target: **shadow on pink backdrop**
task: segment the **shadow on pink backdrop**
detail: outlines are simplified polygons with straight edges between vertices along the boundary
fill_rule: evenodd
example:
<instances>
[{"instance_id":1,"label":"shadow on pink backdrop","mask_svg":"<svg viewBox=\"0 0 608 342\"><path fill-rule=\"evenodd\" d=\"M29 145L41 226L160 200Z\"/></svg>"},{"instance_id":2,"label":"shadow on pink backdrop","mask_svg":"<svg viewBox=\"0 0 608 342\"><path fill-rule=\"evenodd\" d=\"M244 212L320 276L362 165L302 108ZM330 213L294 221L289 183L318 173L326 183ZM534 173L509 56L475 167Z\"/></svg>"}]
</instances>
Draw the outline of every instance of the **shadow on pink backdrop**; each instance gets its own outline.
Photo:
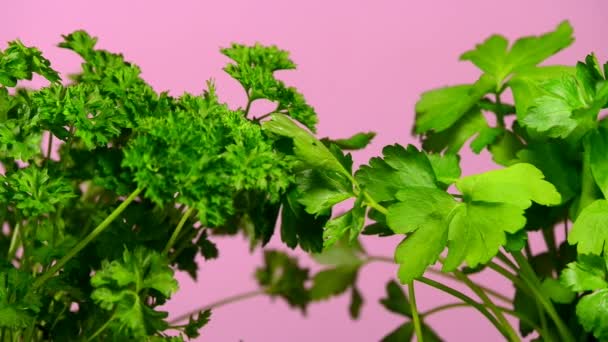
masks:
<instances>
[{"instance_id":1,"label":"shadow on pink backdrop","mask_svg":"<svg viewBox=\"0 0 608 342\"><path fill-rule=\"evenodd\" d=\"M121 53L142 68L144 78L158 90L168 90L175 96L185 91L199 93L209 78L215 79L220 97L234 106L244 105L245 96L239 85L220 70L228 60L217 51L232 42L274 44L290 51L299 70L282 72L280 77L300 89L320 115L320 136L344 137L359 131L377 131L378 135L371 147L354 155L359 165L380 152L383 145L417 143L410 133L414 115L413 107L420 93L434 87L474 81L480 73L470 64L458 61L458 55L495 32L511 38L550 31L565 18L574 25L576 41L572 47L551 59L550 63L574 63L593 50L601 61L608 58L604 35L608 30L608 2L604 0L573 1L563 0L526 0L492 1L487 0L441 1L271 1L115 1L20 1L4 2L0 24L0 46L15 38L40 48L64 76L78 70L80 61L76 55L56 47L61 35L82 28L100 39L98 47ZM353 321L348 317L346 296L311 306L306 316L289 309L282 301L259 297L214 310L211 323L203 329L200 341L376 341L403 322L401 318L386 311L378 304L387 281L395 276L396 266L388 264L370 264L360 275L359 283L365 298L361 319ZM224 297L255 289L252 273L261 262L261 251L251 254L243 237L215 239L222 253L218 260L200 263L199 282L195 283L184 274L178 274L181 290L166 307L173 317ZM502 341L502 336L473 309L459 308L437 314L427 321L448 341ZM421 310L454 300L421 284L417 286ZM475 155L466 152L463 159L464 174L469 174L494 167L487 154ZM391 256L398 239L366 239L362 241L371 254ZM476 278L509 296L513 291L510 285L492 274L482 273ZM276 234L269 247L283 248ZM533 236L534 249L542 249L544 244ZM302 258L305 264L315 267L309 259ZM45 83L33 82L36 87Z\"/></svg>"}]
</instances>

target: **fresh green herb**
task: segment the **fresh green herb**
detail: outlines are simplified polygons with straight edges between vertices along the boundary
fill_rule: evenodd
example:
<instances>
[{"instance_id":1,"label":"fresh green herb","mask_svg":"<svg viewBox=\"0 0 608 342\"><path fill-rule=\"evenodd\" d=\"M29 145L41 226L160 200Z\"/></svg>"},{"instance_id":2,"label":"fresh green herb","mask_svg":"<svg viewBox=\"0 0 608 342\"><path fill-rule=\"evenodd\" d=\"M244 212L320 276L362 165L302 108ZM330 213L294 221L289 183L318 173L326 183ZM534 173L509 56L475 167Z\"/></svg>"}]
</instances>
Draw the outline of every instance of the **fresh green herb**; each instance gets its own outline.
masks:
<instances>
[{"instance_id":1,"label":"fresh green herb","mask_svg":"<svg viewBox=\"0 0 608 342\"><path fill-rule=\"evenodd\" d=\"M429 327L429 315L456 307L471 307L484 316L510 342L536 332L540 341L608 341L608 248L608 124L601 112L608 107L608 62L602 66L592 53L575 66L537 66L573 42L572 27L565 21L550 33L518 39L511 46L506 38L495 34L460 57L482 70L475 82L425 91L417 103L414 133L421 137L422 147L390 145L366 164L354 169L353 156L343 151L365 149L376 133L356 133L347 139L316 138L317 115L301 93L274 77L275 71L296 69L288 53L275 46L234 44L220 51L232 61L223 69L243 86L248 101L235 109L220 101L212 81L200 95L186 94L176 97L154 91L140 76L141 70L121 55L96 48L97 39L80 30L66 36L59 46L74 51L83 59L82 70L65 85L40 51L14 40L0 54L0 220L5 228L0 236L0 252L7 256L0 268L0 341L81 341L104 340L182 341L203 335L212 311L226 304L260 295L280 298L304 313L316 302L346 294L350 295L349 315L359 319L365 301L358 284L370 262L387 262L396 265L399 283L391 279L380 302L388 311L404 317L406 321L380 340L389 341L441 341L440 330ZM196 280L199 254L209 260L221 254L213 242L215 236L244 234L253 249L268 244L281 217L280 237L287 247L308 252L321 267L316 273L301 265L297 258L279 250L264 250L263 264L254 272L259 288L209 304L169 322L161 307L178 289L173 270L185 270ZM462 177L459 152L468 143L475 154L487 149L501 168ZM403 235L392 257L371 255L361 246L360 234L381 236ZM513 299L471 280L470 273L493 271L513 283L516 290ZM422 283L460 300L420 312L415 290ZM274 111L250 119L251 107L261 98L277 104ZM37 73L51 83L38 90L18 88L19 80L30 80ZM527 235L537 230L547 244L547 250L533 254ZM429 277L430 273L467 286L477 299ZM353 204L350 209L336 214L335 205ZM558 241L556 231L564 227L567 241ZM519 320L518 334L506 316Z\"/></svg>"}]
</instances>

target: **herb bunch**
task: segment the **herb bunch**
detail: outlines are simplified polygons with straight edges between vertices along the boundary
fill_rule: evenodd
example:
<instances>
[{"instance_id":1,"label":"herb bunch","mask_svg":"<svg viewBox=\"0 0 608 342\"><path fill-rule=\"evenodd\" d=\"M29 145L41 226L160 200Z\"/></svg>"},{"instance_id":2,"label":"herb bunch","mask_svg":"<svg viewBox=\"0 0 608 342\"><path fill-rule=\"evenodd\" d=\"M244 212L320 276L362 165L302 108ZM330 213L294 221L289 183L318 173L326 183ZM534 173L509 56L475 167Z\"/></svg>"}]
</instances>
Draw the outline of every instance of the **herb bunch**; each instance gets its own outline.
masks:
<instances>
[{"instance_id":1,"label":"herb bunch","mask_svg":"<svg viewBox=\"0 0 608 342\"><path fill-rule=\"evenodd\" d=\"M362 269L371 262L397 263L397 281L388 281L382 306L406 320L382 341L441 341L440 334L424 321L432 313L468 305L486 317L509 342L531 334L539 341L608 341L608 284L605 246L608 235L608 127L601 111L608 107L608 63L602 66L592 53L574 66L537 66L573 42L573 28L565 21L546 34L521 38L512 43L495 34L461 56L483 72L475 82L426 91L417 103L414 133L421 138L422 147L387 145L381 155L355 170L350 150L365 148L376 134L360 132L345 140L315 137L317 116L302 94L274 76L275 71L296 68L288 53L273 46L235 44L220 51L232 61L223 69L243 86L248 101L234 110L220 102L212 81L202 94L176 97L154 91L140 76L140 69L117 54L95 48L96 39L81 30L66 36L60 46L76 52L83 58L82 71L65 84L39 51L14 40L0 55L0 162L5 172L0 178L0 221L4 223L0 252L7 256L0 270L0 340L143 340L181 340L197 337L216 306L260 294L278 297L305 313L309 304L349 292L351 317L358 319L364 300L356 284ZM198 253L208 260L219 255L212 236L245 234L253 248L265 246L276 231L287 247L305 250L323 267L314 273L284 252L265 249L263 264L254 273L261 290L218 302L168 322L168 314L159 309L178 289L173 270L185 270L196 280ZM487 149L501 169L462 177L459 154L467 142L475 154ZM415 283L424 283L459 300L421 313L416 306ZM360 235L380 237L402 235L393 257L370 255L360 243ZM515 288L514 299L474 282L469 275L486 269L507 278ZM51 85L38 90L15 88L20 80L31 79L34 73L46 78ZM252 105L258 99L273 101L277 108L257 118L249 118ZM534 232L543 235L547 250L533 254L527 237ZM427 275L431 274L463 283L478 299ZM332 216L335 206L348 200L353 203L349 210ZM505 316L517 317L520 326L512 327ZM564 228L566 240L560 242L555 231ZM59 145L57 159L51 152Z\"/></svg>"}]
</instances>

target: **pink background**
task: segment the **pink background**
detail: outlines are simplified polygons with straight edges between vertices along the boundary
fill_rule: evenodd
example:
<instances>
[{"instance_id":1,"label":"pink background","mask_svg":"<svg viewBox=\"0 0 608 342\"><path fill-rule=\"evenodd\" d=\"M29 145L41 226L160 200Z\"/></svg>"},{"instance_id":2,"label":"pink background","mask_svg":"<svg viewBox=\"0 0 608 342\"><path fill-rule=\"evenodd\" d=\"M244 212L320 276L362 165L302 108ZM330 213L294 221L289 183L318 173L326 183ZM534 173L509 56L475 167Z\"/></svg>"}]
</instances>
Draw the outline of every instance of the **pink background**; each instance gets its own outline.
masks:
<instances>
[{"instance_id":1,"label":"pink background","mask_svg":"<svg viewBox=\"0 0 608 342\"><path fill-rule=\"evenodd\" d=\"M413 118L413 105L422 91L444 85L474 81L479 72L471 65L457 60L459 55L492 33L502 33L510 38L552 30L561 20L569 19L575 28L576 43L551 61L572 64L594 50L602 62L608 57L605 41L608 30L608 0L524 0L494 1L487 0L369 1L173 1L32 1L14 0L3 3L0 24L0 46L18 37L27 44L40 47L63 74L78 71L79 57L55 47L61 35L82 28L99 37L99 47L123 53L127 59L141 66L144 78L158 90L170 90L174 96L185 91L199 93L209 78L216 79L221 98L235 107L244 104L244 92L221 69L227 60L217 50L233 42L275 44L290 51L300 69L282 73L281 77L301 90L320 115L319 134L341 137L360 131L372 130L380 133L371 147L354 157L361 164L389 143L416 143L410 134ZM351 321L346 310L348 299L343 297L312 306L306 319L281 302L259 297L216 310L209 325L202 332L206 341L376 341L401 323L403 319L385 311L378 303L387 281L394 276L396 267L387 263L367 266L360 275L360 285L366 300L360 321ZM202 264L198 285L180 274L182 289L166 307L174 316L221 298L256 288L251 273L262 260L259 251L250 256L245 240L238 238L217 240L222 254L219 260ZM478 313L469 309L456 309L433 316L429 321L447 341L497 341L503 339ZM423 309L454 300L422 285L418 285L419 305ZM391 256L397 239L367 239L363 242L373 254ZM465 174L493 167L486 154L465 157ZM478 278L507 294L513 292L508 284L490 273ZM271 245L281 247L276 235ZM263 111L260 105L254 111Z\"/></svg>"}]
</instances>

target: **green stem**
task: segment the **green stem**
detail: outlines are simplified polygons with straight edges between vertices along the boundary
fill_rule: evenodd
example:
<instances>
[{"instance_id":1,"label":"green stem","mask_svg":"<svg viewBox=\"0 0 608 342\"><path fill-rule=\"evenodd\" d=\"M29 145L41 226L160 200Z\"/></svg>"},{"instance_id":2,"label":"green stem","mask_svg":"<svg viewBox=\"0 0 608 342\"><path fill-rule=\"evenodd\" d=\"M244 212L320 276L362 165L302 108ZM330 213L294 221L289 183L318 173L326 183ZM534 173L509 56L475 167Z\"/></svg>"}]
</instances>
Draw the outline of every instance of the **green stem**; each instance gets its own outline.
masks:
<instances>
[{"instance_id":1,"label":"green stem","mask_svg":"<svg viewBox=\"0 0 608 342\"><path fill-rule=\"evenodd\" d=\"M461 292L450 287L423 276L418 278L418 282L419 281L426 284L439 290L447 293L461 300L476 309L486 317L497 329L505 338L509 339L509 336L506 332L503 327L489 311L481 304L477 302L470 297Z\"/></svg>"},{"instance_id":2,"label":"green stem","mask_svg":"<svg viewBox=\"0 0 608 342\"><path fill-rule=\"evenodd\" d=\"M487 308L489 308L498 320L505 330L508 336L509 341L520 341L519 337L508 321L506 319L501 310L499 310L495 304L482 289L470 280L470 278L463 273L455 269L454 273L456 277L460 279L480 298Z\"/></svg>"},{"instance_id":3,"label":"green stem","mask_svg":"<svg viewBox=\"0 0 608 342\"><path fill-rule=\"evenodd\" d=\"M414 281L413 281L408 284L408 290L410 306L415 332L418 342L423 342L423 337L420 319L417 308L415 292Z\"/></svg>"},{"instance_id":4,"label":"green stem","mask_svg":"<svg viewBox=\"0 0 608 342\"><path fill-rule=\"evenodd\" d=\"M182 217L164 249L163 252L164 255L167 255L169 251L177 239L181 231L181 230L195 209L191 207L184 213Z\"/></svg>"},{"instance_id":5,"label":"green stem","mask_svg":"<svg viewBox=\"0 0 608 342\"><path fill-rule=\"evenodd\" d=\"M469 303L451 303L442 305L429 310L421 314L421 317L425 318L433 314L446 310L454 308L463 307L470 307ZM536 329L539 329L536 324L536 323L532 321L527 317L511 309L500 306L496 306L499 310L508 315L514 317Z\"/></svg>"},{"instance_id":6,"label":"green stem","mask_svg":"<svg viewBox=\"0 0 608 342\"><path fill-rule=\"evenodd\" d=\"M505 127L504 114L502 110L502 104L500 94L498 91L496 94L496 102L495 100L496 108L496 112L495 112L497 119L497 123L499 127L504 128Z\"/></svg>"},{"instance_id":7,"label":"green stem","mask_svg":"<svg viewBox=\"0 0 608 342\"><path fill-rule=\"evenodd\" d=\"M113 317L112 317L106 321L103 325L88 338L86 340L87 342L92 341L107 328L112 321L113 319Z\"/></svg>"},{"instance_id":8,"label":"green stem","mask_svg":"<svg viewBox=\"0 0 608 342\"><path fill-rule=\"evenodd\" d=\"M20 242L20 222L16 222L14 230L11 239L7 256L7 259L10 263L14 257L17 249Z\"/></svg>"},{"instance_id":9,"label":"green stem","mask_svg":"<svg viewBox=\"0 0 608 342\"><path fill-rule=\"evenodd\" d=\"M363 191L362 191L366 202L370 207L385 215L389 214L388 213L388 209L376 202L367 192Z\"/></svg>"},{"instance_id":10,"label":"green stem","mask_svg":"<svg viewBox=\"0 0 608 342\"><path fill-rule=\"evenodd\" d=\"M517 267L503 252L499 251L497 255L498 259L500 260L507 266L512 270L516 272L519 272L519 270Z\"/></svg>"},{"instance_id":11,"label":"green stem","mask_svg":"<svg viewBox=\"0 0 608 342\"><path fill-rule=\"evenodd\" d=\"M109 226L128 206L133 200L135 200L143 188L138 188L130 194L116 209L85 237L52 267L35 280L33 284L33 288L37 288L43 284L66 264L70 260L76 255Z\"/></svg>"},{"instance_id":12,"label":"green stem","mask_svg":"<svg viewBox=\"0 0 608 342\"><path fill-rule=\"evenodd\" d=\"M512 303L512 299L492 289L485 287L481 285L477 285L487 293L500 300L508 304ZM454 281L461 282L460 280L451 274L442 272L442 271L431 268L427 268L427 272L449 279ZM379 256L369 256L366 262L374 262L374 261L390 263L394 264L395 260L387 257Z\"/></svg>"},{"instance_id":13,"label":"green stem","mask_svg":"<svg viewBox=\"0 0 608 342\"><path fill-rule=\"evenodd\" d=\"M217 301L197 309L181 315L170 321L169 324L173 325L186 319L200 312L221 307L222 306L230 304L265 294L264 290L254 290L247 292L231 296Z\"/></svg>"},{"instance_id":14,"label":"green stem","mask_svg":"<svg viewBox=\"0 0 608 342\"><path fill-rule=\"evenodd\" d=\"M501 266L493 262L489 262L487 265L489 268L495 271L503 276L509 280L515 285L519 287L523 290L530 294L529 291L526 291L527 287L524 283L517 275L513 274Z\"/></svg>"},{"instance_id":15,"label":"green stem","mask_svg":"<svg viewBox=\"0 0 608 342\"><path fill-rule=\"evenodd\" d=\"M244 112L244 117L246 118L248 115L253 101L251 100L249 92L247 90L247 103Z\"/></svg>"},{"instance_id":16,"label":"green stem","mask_svg":"<svg viewBox=\"0 0 608 342\"><path fill-rule=\"evenodd\" d=\"M541 289L541 284L534 271L522 253L518 251L512 253L521 270L521 278L527 283L535 298L538 300L555 324L561 336L562 341L570 342L574 342L575 340L571 333L558 314L550 300L545 295Z\"/></svg>"},{"instance_id":17,"label":"green stem","mask_svg":"<svg viewBox=\"0 0 608 342\"><path fill-rule=\"evenodd\" d=\"M47 149L45 163L49 160L50 160L51 156L53 141L53 135L51 131L48 131L49 135L47 143Z\"/></svg>"}]
</instances>

